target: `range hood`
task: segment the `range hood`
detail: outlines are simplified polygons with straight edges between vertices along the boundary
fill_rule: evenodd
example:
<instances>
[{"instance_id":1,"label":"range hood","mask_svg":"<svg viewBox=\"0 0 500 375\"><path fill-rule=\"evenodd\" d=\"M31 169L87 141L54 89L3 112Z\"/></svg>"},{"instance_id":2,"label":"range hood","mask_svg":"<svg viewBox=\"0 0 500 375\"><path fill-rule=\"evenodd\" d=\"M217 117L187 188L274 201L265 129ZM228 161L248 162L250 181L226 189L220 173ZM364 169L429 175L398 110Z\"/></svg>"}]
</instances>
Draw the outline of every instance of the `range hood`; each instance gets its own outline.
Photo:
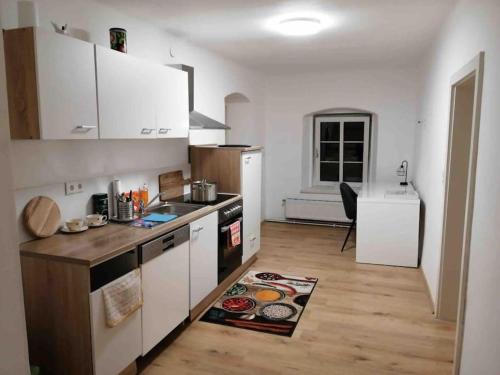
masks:
<instances>
[{"instance_id":1,"label":"range hood","mask_svg":"<svg viewBox=\"0 0 500 375\"><path fill-rule=\"evenodd\" d=\"M189 97L190 125L190 129L224 129L222 130L230 129L230 127L205 115L194 110L194 67L182 64L175 65L170 65L173 67L180 70L184 71L188 73L188 85Z\"/></svg>"}]
</instances>

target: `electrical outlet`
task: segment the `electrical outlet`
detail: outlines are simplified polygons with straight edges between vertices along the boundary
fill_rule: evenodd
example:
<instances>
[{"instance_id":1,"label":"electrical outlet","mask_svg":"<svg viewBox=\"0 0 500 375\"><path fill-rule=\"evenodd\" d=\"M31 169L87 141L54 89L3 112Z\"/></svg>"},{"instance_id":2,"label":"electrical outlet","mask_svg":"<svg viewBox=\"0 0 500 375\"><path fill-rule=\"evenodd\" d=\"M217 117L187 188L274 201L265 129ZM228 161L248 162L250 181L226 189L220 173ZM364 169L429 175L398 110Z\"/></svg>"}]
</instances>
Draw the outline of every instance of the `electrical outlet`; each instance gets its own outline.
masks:
<instances>
[{"instance_id":1,"label":"electrical outlet","mask_svg":"<svg viewBox=\"0 0 500 375\"><path fill-rule=\"evenodd\" d=\"M66 195L70 195L84 192L83 183L79 181L74 181L72 182L66 182L65 185L65 191Z\"/></svg>"}]
</instances>

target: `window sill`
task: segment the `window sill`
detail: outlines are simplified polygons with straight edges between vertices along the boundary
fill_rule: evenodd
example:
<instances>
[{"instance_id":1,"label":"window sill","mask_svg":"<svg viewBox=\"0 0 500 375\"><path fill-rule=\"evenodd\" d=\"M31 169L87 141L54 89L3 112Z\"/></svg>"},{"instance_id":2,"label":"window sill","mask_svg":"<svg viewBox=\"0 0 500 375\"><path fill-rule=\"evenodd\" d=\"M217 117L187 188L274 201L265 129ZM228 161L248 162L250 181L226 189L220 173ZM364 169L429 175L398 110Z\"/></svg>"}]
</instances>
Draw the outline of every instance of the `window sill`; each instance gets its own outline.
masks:
<instances>
[{"instance_id":1,"label":"window sill","mask_svg":"<svg viewBox=\"0 0 500 375\"><path fill-rule=\"evenodd\" d=\"M316 185L301 189L300 193L303 194L320 194L325 195L340 196L340 186L341 185L338 184L329 186L325 185ZM353 186L351 183L350 185L357 194L361 190L361 186Z\"/></svg>"},{"instance_id":2,"label":"window sill","mask_svg":"<svg viewBox=\"0 0 500 375\"><path fill-rule=\"evenodd\" d=\"M323 194L340 195L340 190L339 185L336 185L332 186L312 186L305 188L301 190L301 193L306 194Z\"/></svg>"}]
</instances>

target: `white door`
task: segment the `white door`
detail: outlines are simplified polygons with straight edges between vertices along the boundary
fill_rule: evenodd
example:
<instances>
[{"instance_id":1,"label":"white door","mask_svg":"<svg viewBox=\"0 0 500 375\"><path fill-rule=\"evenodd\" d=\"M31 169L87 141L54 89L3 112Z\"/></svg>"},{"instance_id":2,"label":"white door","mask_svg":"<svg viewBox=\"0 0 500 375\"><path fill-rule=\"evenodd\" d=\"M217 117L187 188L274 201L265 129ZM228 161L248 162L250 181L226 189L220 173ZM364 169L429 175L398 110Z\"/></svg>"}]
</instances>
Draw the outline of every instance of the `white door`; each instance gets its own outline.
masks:
<instances>
[{"instance_id":1,"label":"white door","mask_svg":"<svg viewBox=\"0 0 500 375\"><path fill-rule=\"evenodd\" d=\"M143 343L142 351L143 355L147 353L174 329L188 317L189 313L189 242L187 241L182 244L166 251L161 255L141 265L142 275L143 298L142 317Z\"/></svg>"},{"instance_id":2,"label":"white door","mask_svg":"<svg viewBox=\"0 0 500 375\"><path fill-rule=\"evenodd\" d=\"M242 179L243 213L243 264L252 256L260 249L261 204L262 165L262 155L260 151L254 152L246 152L242 153L241 161Z\"/></svg>"},{"instance_id":3,"label":"white door","mask_svg":"<svg viewBox=\"0 0 500 375\"><path fill-rule=\"evenodd\" d=\"M115 327L111 328L106 325L105 310L102 289L99 289L91 293L90 298L91 309L92 345L95 375L112 375L117 374L125 368L137 358L141 355L142 350L141 319L141 314L140 309L136 311L125 320Z\"/></svg>"},{"instance_id":4,"label":"white door","mask_svg":"<svg viewBox=\"0 0 500 375\"><path fill-rule=\"evenodd\" d=\"M190 309L192 309L217 287L218 283L218 221L218 212L214 212L204 217L195 221L190 224Z\"/></svg>"},{"instance_id":5,"label":"white door","mask_svg":"<svg viewBox=\"0 0 500 375\"><path fill-rule=\"evenodd\" d=\"M158 138L187 138L189 133L189 105L188 82L187 73L173 68L162 66L157 66L156 83L156 122Z\"/></svg>"},{"instance_id":6,"label":"white door","mask_svg":"<svg viewBox=\"0 0 500 375\"><path fill-rule=\"evenodd\" d=\"M36 48L36 61L41 138L49 140L66 139L98 139L98 124L94 49L94 45L77 39L36 28L35 32Z\"/></svg>"},{"instance_id":7,"label":"white door","mask_svg":"<svg viewBox=\"0 0 500 375\"><path fill-rule=\"evenodd\" d=\"M127 139L156 138L156 127L154 94L156 65L104 47L96 46L96 62L100 133L100 139Z\"/></svg>"}]
</instances>

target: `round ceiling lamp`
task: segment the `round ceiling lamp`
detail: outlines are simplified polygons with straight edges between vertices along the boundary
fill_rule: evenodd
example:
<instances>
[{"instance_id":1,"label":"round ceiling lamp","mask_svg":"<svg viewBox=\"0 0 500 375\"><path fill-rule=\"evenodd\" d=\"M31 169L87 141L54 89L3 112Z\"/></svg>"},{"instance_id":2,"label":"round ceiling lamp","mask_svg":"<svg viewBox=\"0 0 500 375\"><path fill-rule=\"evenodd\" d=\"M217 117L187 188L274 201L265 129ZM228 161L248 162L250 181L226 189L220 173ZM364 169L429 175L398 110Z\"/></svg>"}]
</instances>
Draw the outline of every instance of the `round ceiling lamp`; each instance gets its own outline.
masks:
<instances>
[{"instance_id":1,"label":"round ceiling lamp","mask_svg":"<svg viewBox=\"0 0 500 375\"><path fill-rule=\"evenodd\" d=\"M288 36L303 36L312 35L316 34L321 31L322 27L320 20L316 18L302 17L296 17L283 20L278 23L276 27L278 32Z\"/></svg>"}]
</instances>

